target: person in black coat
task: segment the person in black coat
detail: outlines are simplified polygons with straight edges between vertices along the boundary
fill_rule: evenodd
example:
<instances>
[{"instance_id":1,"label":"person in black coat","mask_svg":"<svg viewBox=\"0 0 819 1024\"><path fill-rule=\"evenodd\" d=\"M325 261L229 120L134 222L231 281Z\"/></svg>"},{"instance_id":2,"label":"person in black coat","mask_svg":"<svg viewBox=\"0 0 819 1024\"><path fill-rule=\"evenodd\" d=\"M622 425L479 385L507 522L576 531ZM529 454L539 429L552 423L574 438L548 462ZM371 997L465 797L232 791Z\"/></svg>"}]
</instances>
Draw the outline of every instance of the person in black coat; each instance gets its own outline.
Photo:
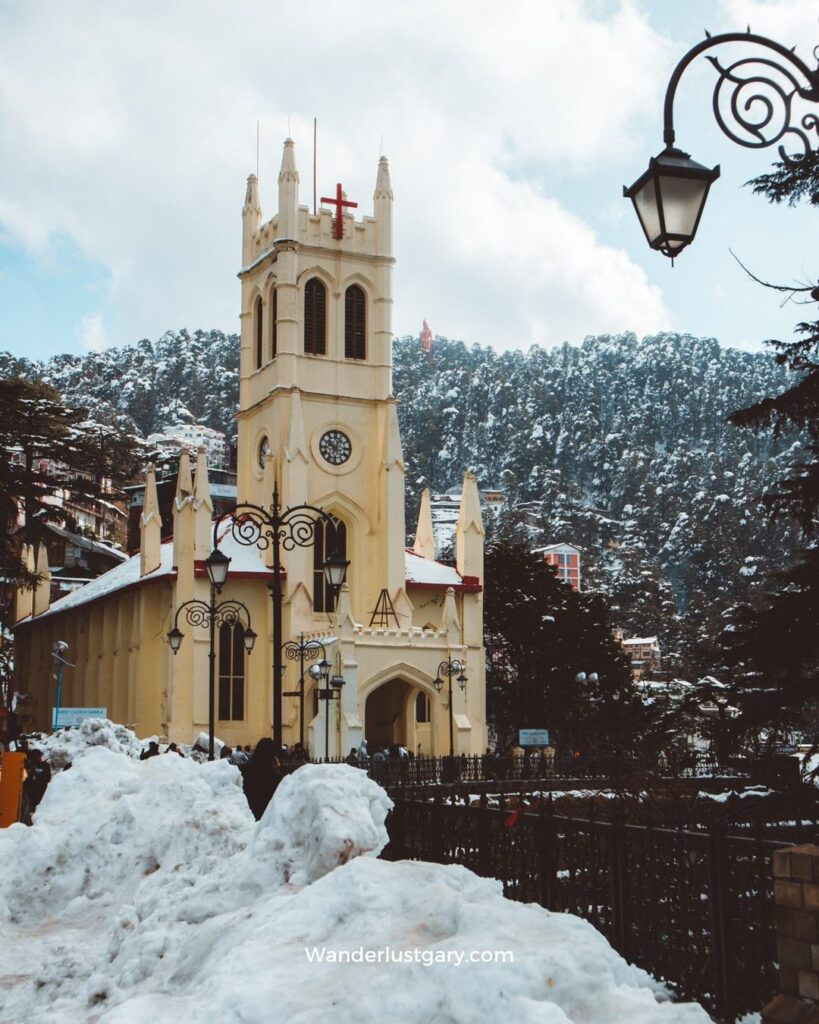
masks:
<instances>
[{"instance_id":1,"label":"person in black coat","mask_svg":"<svg viewBox=\"0 0 819 1024\"><path fill-rule=\"evenodd\" d=\"M243 778L243 788L250 809L257 821L261 818L282 778L283 774L274 742L270 737L260 739L249 761L240 767Z\"/></svg>"},{"instance_id":2,"label":"person in black coat","mask_svg":"<svg viewBox=\"0 0 819 1024\"><path fill-rule=\"evenodd\" d=\"M51 770L41 751L37 749L33 749L28 752L25 763L26 776L23 789L23 802L24 806L22 819L25 824L31 825L31 816L41 801L51 778Z\"/></svg>"}]
</instances>

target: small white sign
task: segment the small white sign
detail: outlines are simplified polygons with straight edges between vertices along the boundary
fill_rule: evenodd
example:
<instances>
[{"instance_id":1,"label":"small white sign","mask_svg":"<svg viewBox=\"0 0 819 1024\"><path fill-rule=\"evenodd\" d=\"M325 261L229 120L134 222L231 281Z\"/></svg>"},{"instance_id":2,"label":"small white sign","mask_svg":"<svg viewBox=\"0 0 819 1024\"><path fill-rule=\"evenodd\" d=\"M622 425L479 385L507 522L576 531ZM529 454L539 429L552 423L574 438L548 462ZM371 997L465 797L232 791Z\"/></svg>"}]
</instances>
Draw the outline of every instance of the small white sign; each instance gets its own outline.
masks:
<instances>
[{"instance_id":1,"label":"small white sign","mask_svg":"<svg viewBox=\"0 0 819 1024\"><path fill-rule=\"evenodd\" d=\"M52 709L52 720L54 729L70 726L79 726L83 720L91 718L107 718L107 708L67 707L61 707L58 714L56 707Z\"/></svg>"},{"instance_id":2,"label":"small white sign","mask_svg":"<svg viewBox=\"0 0 819 1024\"><path fill-rule=\"evenodd\" d=\"M521 729L519 732L519 745L522 747L542 747L549 746L550 740L549 730L533 729Z\"/></svg>"}]
</instances>

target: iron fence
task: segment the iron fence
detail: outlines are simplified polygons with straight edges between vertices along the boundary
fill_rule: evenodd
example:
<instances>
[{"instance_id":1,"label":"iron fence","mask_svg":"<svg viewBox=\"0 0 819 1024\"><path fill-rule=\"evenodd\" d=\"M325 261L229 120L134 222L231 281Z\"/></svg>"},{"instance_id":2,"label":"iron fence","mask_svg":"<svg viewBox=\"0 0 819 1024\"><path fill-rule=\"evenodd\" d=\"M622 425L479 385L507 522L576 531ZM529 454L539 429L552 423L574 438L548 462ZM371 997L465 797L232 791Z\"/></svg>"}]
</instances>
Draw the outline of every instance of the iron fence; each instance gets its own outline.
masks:
<instances>
[{"instance_id":1,"label":"iron fence","mask_svg":"<svg viewBox=\"0 0 819 1024\"><path fill-rule=\"evenodd\" d=\"M744 1013L758 1010L774 995L776 978L772 853L784 844L759 837L726 835L720 828L702 832L556 815L549 800L536 815L523 810L512 824L508 810L492 808L484 796L477 805L445 801L440 795L432 801L397 797L388 822L390 843L383 855L389 859L413 859L462 864L478 874L500 880L506 897L577 915L591 922L625 958L665 982L679 999L696 999L720 1021L731 1022Z\"/></svg>"}]
</instances>

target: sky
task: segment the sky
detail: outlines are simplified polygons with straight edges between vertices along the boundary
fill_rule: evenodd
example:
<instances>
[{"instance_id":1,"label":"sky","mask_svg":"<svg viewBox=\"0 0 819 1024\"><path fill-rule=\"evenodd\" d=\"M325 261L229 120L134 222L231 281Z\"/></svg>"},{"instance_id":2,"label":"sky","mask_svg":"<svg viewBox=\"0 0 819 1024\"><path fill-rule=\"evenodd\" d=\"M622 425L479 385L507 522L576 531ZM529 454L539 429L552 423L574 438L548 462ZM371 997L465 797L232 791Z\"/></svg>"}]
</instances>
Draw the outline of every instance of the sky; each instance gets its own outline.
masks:
<instances>
[{"instance_id":1,"label":"sky","mask_svg":"<svg viewBox=\"0 0 819 1024\"><path fill-rule=\"evenodd\" d=\"M242 205L247 174L255 170L258 121L260 190L264 219L273 216L282 141L291 133L301 174L301 202L311 203L312 123L318 117L318 188L321 196L341 182L362 215L371 213L378 157L388 155L395 198L395 334L417 334L425 317L436 334L502 349L581 342L589 334L670 330L717 338L724 344L755 350L769 337L789 338L806 311L750 281L729 250L762 279L802 284L816 278L817 212L769 205L742 184L771 166L776 149L746 150L720 134L710 107L715 71L702 57L684 73L675 110L678 145L703 164L722 166L694 242L674 264L649 249L621 187L635 180L662 147L662 98L675 63L704 33L751 29L791 46L812 67L819 22L814 0L512 0L504 5L484 0L348 0L343 4L246 0L239 5L210 0L129 3L124 0L0 0L0 348L32 358L96 350L183 328L238 330ZM745 55L725 46L722 57Z\"/></svg>"}]
</instances>

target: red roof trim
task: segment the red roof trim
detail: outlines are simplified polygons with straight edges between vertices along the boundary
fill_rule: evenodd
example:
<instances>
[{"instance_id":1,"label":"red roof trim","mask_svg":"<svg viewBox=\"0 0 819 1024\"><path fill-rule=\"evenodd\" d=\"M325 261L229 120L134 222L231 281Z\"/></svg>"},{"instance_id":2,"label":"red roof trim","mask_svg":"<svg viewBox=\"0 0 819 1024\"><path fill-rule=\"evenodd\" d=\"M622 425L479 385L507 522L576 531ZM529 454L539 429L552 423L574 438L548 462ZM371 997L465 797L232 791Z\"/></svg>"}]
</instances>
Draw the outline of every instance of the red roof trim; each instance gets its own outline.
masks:
<instances>
[{"instance_id":1,"label":"red roof trim","mask_svg":"<svg viewBox=\"0 0 819 1024\"><path fill-rule=\"evenodd\" d=\"M249 579L268 578L273 576L273 570L267 567L262 570L246 570L228 571L228 579ZM194 563L194 574L196 578L207 578L207 571L204 560L196 560ZM282 568L280 574L282 578L286 578L287 574L286 569Z\"/></svg>"},{"instance_id":2,"label":"red roof trim","mask_svg":"<svg viewBox=\"0 0 819 1024\"><path fill-rule=\"evenodd\" d=\"M474 593L480 593L483 589L476 577L463 577L463 582L459 584L441 583L432 583L410 580L406 580L406 586L408 590L412 589L435 590L445 591L451 587L455 592Z\"/></svg>"}]
</instances>

